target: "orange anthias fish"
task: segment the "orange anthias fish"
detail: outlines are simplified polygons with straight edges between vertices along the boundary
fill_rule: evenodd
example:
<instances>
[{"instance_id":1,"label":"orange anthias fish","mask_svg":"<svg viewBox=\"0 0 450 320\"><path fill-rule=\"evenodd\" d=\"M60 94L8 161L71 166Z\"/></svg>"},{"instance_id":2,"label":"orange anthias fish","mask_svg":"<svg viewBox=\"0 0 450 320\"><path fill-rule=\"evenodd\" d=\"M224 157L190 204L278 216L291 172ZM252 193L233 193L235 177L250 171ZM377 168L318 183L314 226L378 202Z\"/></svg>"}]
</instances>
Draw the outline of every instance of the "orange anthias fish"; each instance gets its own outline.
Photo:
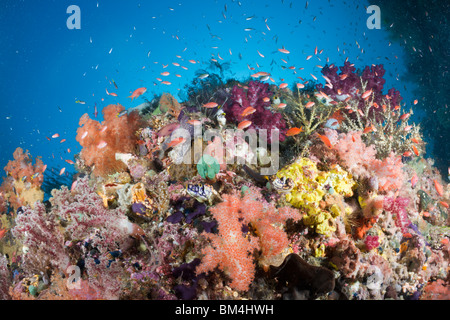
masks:
<instances>
[{"instance_id":1,"label":"orange anthias fish","mask_svg":"<svg viewBox=\"0 0 450 320\"><path fill-rule=\"evenodd\" d=\"M449 208L449 204L443 201L439 201L440 204L446 208Z\"/></svg>"},{"instance_id":2,"label":"orange anthias fish","mask_svg":"<svg viewBox=\"0 0 450 320\"><path fill-rule=\"evenodd\" d=\"M252 107L247 107L243 112L241 115L243 116L241 117L245 117L256 112L256 109Z\"/></svg>"},{"instance_id":3,"label":"orange anthias fish","mask_svg":"<svg viewBox=\"0 0 450 320\"><path fill-rule=\"evenodd\" d=\"M263 72L261 71L259 72L258 72L254 74L251 75L251 77L256 78L267 76L270 76L271 74L267 72Z\"/></svg>"},{"instance_id":4,"label":"orange anthias fish","mask_svg":"<svg viewBox=\"0 0 450 320\"><path fill-rule=\"evenodd\" d=\"M168 148L175 147L180 144L184 142L185 140L186 142L186 139L182 137L178 137L180 138L177 138L173 140L168 144Z\"/></svg>"},{"instance_id":5,"label":"orange anthias fish","mask_svg":"<svg viewBox=\"0 0 450 320\"><path fill-rule=\"evenodd\" d=\"M286 136L293 136L298 134L304 131L302 130L304 129L300 128L294 127L290 129L286 132Z\"/></svg>"},{"instance_id":6,"label":"orange anthias fish","mask_svg":"<svg viewBox=\"0 0 450 320\"><path fill-rule=\"evenodd\" d=\"M439 195L440 196L442 197L444 193L444 191L443 187L440 183L439 185L439 182L435 179L433 180L434 184L436 190Z\"/></svg>"},{"instance_id":7,"label":"orange anthias fish","mask_svg":"<svg viewBox=\"0 0 450 320\"><path fill-rule=\"evenodd\" d=\"M365 128L363 132L364 133L368 133L374 131L376 131L376 129L372 123L371 125Z\"/></svg>"},{"instance_id":8,"label":"orange anthias fish","mask_svg":"<svg viewBox=\"0 0 450 320\"><path fill-rule=\"evenodd\" d=\"M145 93L147 90L147 88L143 87L136 89L129 98L133 99L138 97Z\"/></svg>"},{"instance_id":9,"label":"orange anthias fish","mask_svg":"<svg viewBox=\"0 0 450 320\"><path fill-rule=\"evenodd\" d=\"M206 108L214 108L218 106L219 105L215 102L211 102L204 104L203 107Z\"/></svg>"},{"instance_id":10,"label":"orange anthias fish","mask_svg":"<svg viewBox=\"0 0 450 320\"><path fill-rule=\"evenodd\" d=\"M413 145L412 146L413 150L415 155L418 156L419 156L419 152L417 148Z\"/></svg>"},{"instance_id":11,"label":"orange anthias fish","mask_svg":"<svg viewBox=\"0 0 450 320\"><path fill-rule=\"evenodd\" d=\"M291 52L283 48L281 48L277 50L282 53L288 54Z\"/></svg>"},{"instance_id":12,"label":"orange anthias fish","mask_svg":"<svg viewBox=\"0 0 450 320\"><path fill-rule=\"evenodd\" d=\"M108 92L107 88L105 88L106 92L106 94L112 96L117 97L118 95L116 93Z\"/></svg>"},{"instance_id":13,"label":"orange anthias fish","mask_svg":"<svg viewBox=\"0 0 450 320\"><path fill-rule=\"evenodd\" d=\"M412 156L412 152L408 150L409 151L405 151L403 154L404 157L411 157Z\"/></svg>"},{"instance_id":14,"label":"orange anthias fish","mask_svg":"<svg viewBox=\"0 0 450 320\"><path fill-rule=\"evenodd\" d=\"M238 129L242 130L248 127L252 124L252 122L247 120L243 120L245 121L240 122L238 126Z\"/></svg>"},{"instance_id":15,"label":"orange anthias fish","mask_svg":"<svg viewBox=\"0 0 450 320\"><path fill-rule=\"evenodd\" d=\"M60 171L59 175L61 175L59 176L63 175L66 169L64 166Z\"/></svg>"},{"instance_id":16,"label":"orange anthias fish","mask_svg":"<svg viewBox=\"0 0 450 320\"><path fill-rule=\"evenodd\" d=\"M329 139L326 135L322 135L318 134L319 137L324 143L327 147L332 148L332 145Z\"/></svg>"},{"instance_id":17,"label":"orange anthias fish","mask_svg":"<svg viewBox=\"0 0 450 320\"><path fill-rule=\"evenodd\" d=\"M401 115L399 119L401 120L405 120L410 117L410 113L406 113L406 114Z\"/></svg>"},{"instance_id":18,"label":"orange anthias fish","mask_svg":"<svg viewBox=\"0 0 450 320\"><path fill-rule=\"evenodd\" d=\"M314 106L315 102L311 101L309 101L305 106L305 108L309 109L310 108L313 106Z\"/></svg>"},{"instance_id":19,"label":"orange anthias fish","mask_svg":"<svg viewBox=\"0 0 450 320\"><path fill-rule=\"evenodd\" d=\"M372 89L370 89L366 91L361 95L361 98L365 99L369 97L372 93Z\"/></svg>"},{"instance_id":20,"label":"orange anthias fish","mask_svg":"<svg viewBox=\"0 0 450 320\"><path fill-rule=\"evenodd\" d=\"M0 230L0 240L4 237L7 231L6 227L5 229Z\"/></svg>"},{"instance_id":21,"label":"orange anthias fish","mask_svg":"<svg viewBox=\"0 0 450 320\"><path fill-rule=\"evenodd\" d=\"M289 86L288 85L287 83L281 83L279 86L280 89L283 89Z\"/></svg>"}]
</instances>

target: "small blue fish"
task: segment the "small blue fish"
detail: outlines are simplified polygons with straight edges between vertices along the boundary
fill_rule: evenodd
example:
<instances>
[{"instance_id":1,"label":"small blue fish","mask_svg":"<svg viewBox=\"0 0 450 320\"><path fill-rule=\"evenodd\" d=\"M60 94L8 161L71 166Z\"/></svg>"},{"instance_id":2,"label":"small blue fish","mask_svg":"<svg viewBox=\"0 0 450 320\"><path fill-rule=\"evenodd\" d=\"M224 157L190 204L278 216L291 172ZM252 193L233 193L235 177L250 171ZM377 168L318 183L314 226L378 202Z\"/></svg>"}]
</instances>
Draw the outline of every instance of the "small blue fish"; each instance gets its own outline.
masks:
<instances>
[{"instance_id":1,"label":"small blue fish","mask_svg":"<svg viewBox=\"0 0 450 320\"><path fill-rule=\"evenodd\" d=\"M27 176L23 176L21 179L22 183L23 182L27 179Z\"/></svg>"}]
</instances>

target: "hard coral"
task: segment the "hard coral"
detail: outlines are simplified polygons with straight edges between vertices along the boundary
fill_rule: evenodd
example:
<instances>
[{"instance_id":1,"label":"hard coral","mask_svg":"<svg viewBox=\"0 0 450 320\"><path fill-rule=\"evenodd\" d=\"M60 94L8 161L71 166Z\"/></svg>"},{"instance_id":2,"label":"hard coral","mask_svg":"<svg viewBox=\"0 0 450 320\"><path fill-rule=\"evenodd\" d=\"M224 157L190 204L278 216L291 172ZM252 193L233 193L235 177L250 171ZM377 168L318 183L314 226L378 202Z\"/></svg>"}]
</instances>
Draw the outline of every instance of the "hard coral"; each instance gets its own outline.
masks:
<instances>
[{"instance_id":1,"label":"hard coral","mask_svg":"<svg viewBox=\"0 0 450 320\"><path fill-rule=\"evenodd\" d=\"M88 114L84 114L80 120L76 140L80 143L83 148L80 153L80 156L87 166L94 166L93 172L95 175L102 176L125 170L126 166L123 162L116 160L115 153L133 153L137 142L136 131L144 125L138 111L132 111L131 113L123 115L119 117L119 113L125 110L123 106L119 104L117 105L109 105L102 110L104 121L101 123L88 117Z\"/></svg>"}]
</instances>

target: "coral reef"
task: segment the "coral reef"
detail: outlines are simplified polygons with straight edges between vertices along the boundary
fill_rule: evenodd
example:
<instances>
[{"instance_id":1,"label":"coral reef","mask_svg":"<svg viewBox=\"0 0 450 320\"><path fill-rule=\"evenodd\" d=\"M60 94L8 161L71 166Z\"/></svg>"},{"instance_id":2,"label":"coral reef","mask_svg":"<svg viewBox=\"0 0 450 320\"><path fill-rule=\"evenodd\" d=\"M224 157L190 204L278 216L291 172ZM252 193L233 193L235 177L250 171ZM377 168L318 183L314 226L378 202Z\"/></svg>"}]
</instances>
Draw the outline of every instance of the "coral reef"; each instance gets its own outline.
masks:
<instances>
[{"instance_id":1,"label":"coral reef","mask_svg":"<svg viewBox=\"0 0 450 320\"><path fill-rule=\"evenodd\" d=\"M450 187L438 173L431 158L424 159L425 145L421 128L412 121L413 110L402 112L402 98L396 88L384 93L383 65L372 65L359 71L347 60L340 69L329 64L322 69L326 84L304 82L291 87L270 85L261 81L224 81L216 74L202 70L185 90L187 97L182 101L167 93L128 111L121 104L104 107L102 123L85 114L81 117L76 139L83 149L75 156L77 172L59 176L49 171L38 157L34 164L29 153L18 148L5 169L7 174L0 191L0 299L58 300L127 299L183 300L204 299L308 299L330 300L399 299L448 299L450 248ZM255 142L251 133L267 128L268 136ZM217 63L210 66L222 71L228 66ZM44 201L41 185L51 196ZM279 142L271 138L276 129L279 133Z\"/></svg>"},{"instance_id":2,"label":"coral reef","mask_svg":"<svg viewBox=\"0 0 450 320\"><path fill-rule=\"evenodd\" d=\"M238 195L223 195L224 201L210 209L218 224L218 234L203 234L211 242L211 246L202 250L203 260L196 270L197 274L210 271L217 267L225 271L232 280L229 287L242 291L247 291L254 278L255 268L252 257L253 250L262 249L262 259L271 259L280 254L288 247L287 235L280 229L272 225L276 223L280 223L290 218L297 220L302 216L296 211L288 208L276 210L273 206L263 204L256 194L249 189L242 198ZM244 225L251 223L258 237L249 234L245 235L242 230Z\"/></svg>"}]
</instances>

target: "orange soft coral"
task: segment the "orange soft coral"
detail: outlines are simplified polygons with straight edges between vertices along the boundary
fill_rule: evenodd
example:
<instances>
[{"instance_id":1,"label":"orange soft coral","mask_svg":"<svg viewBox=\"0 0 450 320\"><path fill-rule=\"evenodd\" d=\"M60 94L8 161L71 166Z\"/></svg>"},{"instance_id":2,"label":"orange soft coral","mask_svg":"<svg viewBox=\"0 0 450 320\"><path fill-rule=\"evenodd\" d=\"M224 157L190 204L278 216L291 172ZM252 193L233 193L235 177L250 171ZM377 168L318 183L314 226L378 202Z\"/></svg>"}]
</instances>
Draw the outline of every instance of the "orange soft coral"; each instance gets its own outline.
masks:
<instances>
[{"instance_id":1,"label":"orange soft coral","mask_svg":"<svg viewBox=\"0 0 450 320\"><path fill-rule=\"evenodd\" d=\"M7 174L7 176L4 180L0 189L1 194L4 204L2 211L6 211L6 200L15 211L20 207L25 205L29 205L33 206L36 201L42 201L44 195L40 187L43 181L43 174L46 169L46 166L38 156L33 165L33 160L28 151L24 152L22 148L18 147L13 154L14 160L10 160L4 168Z\"/></svg>"},{"instance_id":2,"label":"orange soft coral","mask_svg":"<svg viewBox=\"0 0 450 320\"><path fill-rule=\"evenodd\" d=\"M119 113L126 109L120 104L117 105L109 105L102 110L104 121L101 123L95 120L89 118L88 114L84 114L80 120L76 140L80 143L83 148L80 154L81 158L87 166L94 166L93 173L99 176L104 176L116 172L124 171L127 168L123 162L116 160L115 153L133 153L138 139L135 134L138 129L143 126L143 122L137 110L119 117Z\"/></svg>"},{"instance_id":3,"label":"orange soft coral","mask_svg":"<svg viewBox=\"0 0 450 320\"><path fill-rule=\"evenodd\" d=\"M384 191L394 191L401 188L406 178L405 172L403 170L403 164L400 156L393 153L391 153L388 157L383 160L376 159L370 163L370 169L378 179L379 185L379 190Z\"/></svg>"},{"instance_id":4,"label":"orange soft coral","mask_svg":"<svg viewBox=\"0 0 450 320\"><path fill-rule=\"evenodd\" d=\"M34 165L31 157L28 151L24 152L22 148L18 147L13 154L14 160L10 160L4 168L8 175L12 176L14 180L21 180L24 182L29 182L36 187L40 187L43 181L43 173L46 168L40 157L36 157Z\"/></svg>"},{"instance_id":5,"label":"orange soft coral","mask_svg":"<svg viewBox=\"0 0 450 320\"><path fill-rule=\"evenodd\" d=\"M287 235L282 228L284 222L290 218L297 220L301 219L301 215L298 210L291 208L283 208L277 211L275 207L264 202L254 190L248 190L242 199L238 194L223 195L223 202L211 208L211 212L218 223L219 234L204 234L210 240L212 246L204 249L202 262L196 270L197 274L210 271L217 267L226 272L232 280L229 287L246 292L254 277L255 271L252 254L255 249L261 249L263 258L267 260L281 253L288 245ZM242 234L243 226L249 224L253 227L258 237L254 237L250 233Z\"/></svg>"}]
</instances>

